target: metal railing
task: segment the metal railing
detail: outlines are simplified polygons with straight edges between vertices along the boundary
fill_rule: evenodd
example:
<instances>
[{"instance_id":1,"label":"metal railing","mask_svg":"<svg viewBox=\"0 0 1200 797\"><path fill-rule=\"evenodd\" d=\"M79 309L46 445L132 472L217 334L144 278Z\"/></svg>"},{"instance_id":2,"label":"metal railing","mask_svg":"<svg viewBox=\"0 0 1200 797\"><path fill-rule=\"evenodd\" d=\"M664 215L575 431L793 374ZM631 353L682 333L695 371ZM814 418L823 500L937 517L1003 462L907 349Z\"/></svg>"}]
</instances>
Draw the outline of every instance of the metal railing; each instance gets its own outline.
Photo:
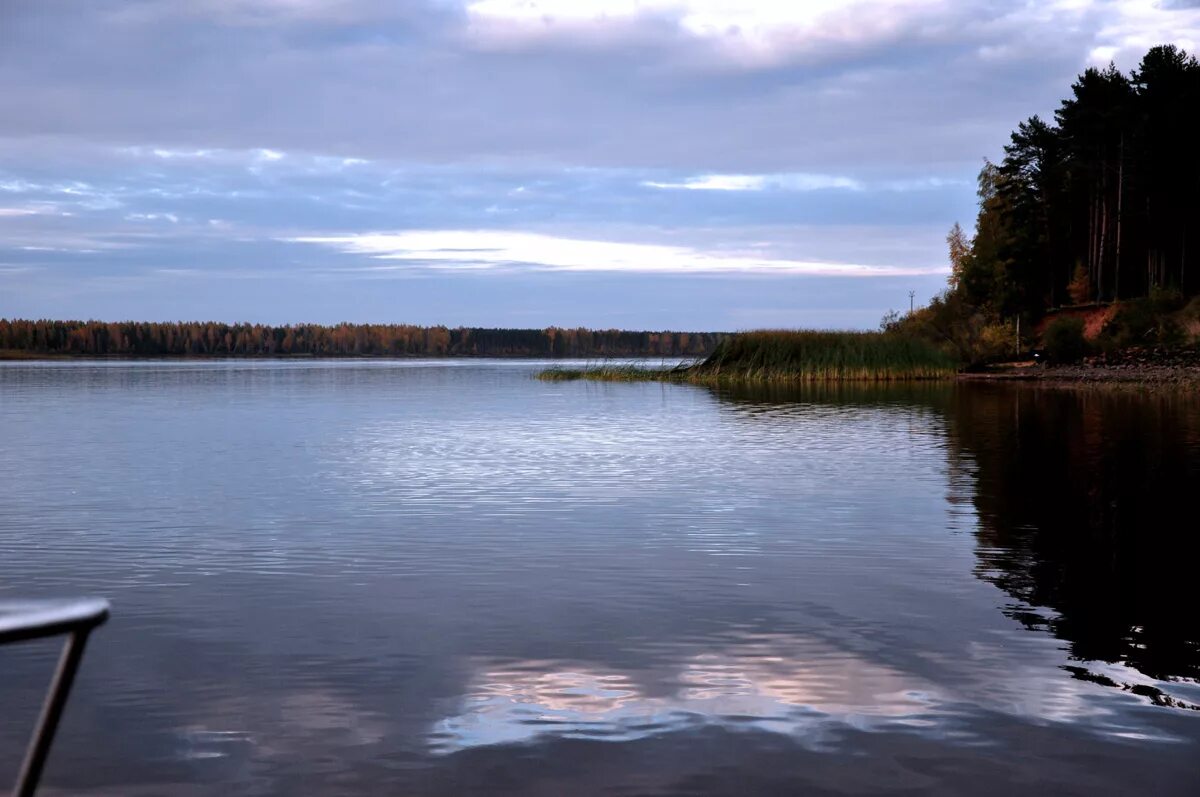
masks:
<instances>
[{"instance_id":1,"label":"metal railing","mask_svg":"<svg viewBox=\"0 0 1200 797\"><path fill-rule=\"evenodd\" d=\"M16 797L32 797L36 790L90 633L109 618L109 603L103 599L69 601L0 602L0 645L60 635L69 635L64 645L39 718L31 739L12 794Z\"/></svg>"}]
</instances>

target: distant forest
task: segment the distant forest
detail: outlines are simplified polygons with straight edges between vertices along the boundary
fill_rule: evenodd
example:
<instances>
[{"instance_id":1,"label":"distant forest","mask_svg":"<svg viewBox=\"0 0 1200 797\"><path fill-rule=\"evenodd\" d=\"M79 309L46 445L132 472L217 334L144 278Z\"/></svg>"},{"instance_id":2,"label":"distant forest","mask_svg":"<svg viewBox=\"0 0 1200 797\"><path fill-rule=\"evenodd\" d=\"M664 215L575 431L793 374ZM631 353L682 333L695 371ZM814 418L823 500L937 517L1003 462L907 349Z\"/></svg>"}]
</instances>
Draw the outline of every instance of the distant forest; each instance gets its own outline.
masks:
<instances>
[{"instance_id":1,"label":"distant forest","mask_svg":"<svg viewBox=\"0 0 1200 797\"><path fill-rule=\"evenodd\" d=\"M1105 69L1091 68L1080 75L1049 123L1035 115L1018 126L999 164L987 163L978 181L981 204L974 241L967 241L957 228L951 236L955 283L971 304L991 304L1002 316L1037 315L1052 307L1148 296L1156 290L1172 290L1186 296L1200 292L1200 65L1194 57L1170 45L1152 48L1128 76L1111 64Z\"/></svg>"},{"instance_id":2,"label":"distant forest","mask_svg":"<svg viewBox=\"0 0 1200 797\"><path fill-rule=\"evenodd\" d=\"M508 329L425 327L410 325L342 324L330 326L304 324L280 326L202 322L176 322L160 323L0 319L0 351L53 355L150 357L162 356L301 356L466 356L575 358L704 356L709 353L723 336L719 333L663 332L575 329Z\"/></svg>"}]
</instances>

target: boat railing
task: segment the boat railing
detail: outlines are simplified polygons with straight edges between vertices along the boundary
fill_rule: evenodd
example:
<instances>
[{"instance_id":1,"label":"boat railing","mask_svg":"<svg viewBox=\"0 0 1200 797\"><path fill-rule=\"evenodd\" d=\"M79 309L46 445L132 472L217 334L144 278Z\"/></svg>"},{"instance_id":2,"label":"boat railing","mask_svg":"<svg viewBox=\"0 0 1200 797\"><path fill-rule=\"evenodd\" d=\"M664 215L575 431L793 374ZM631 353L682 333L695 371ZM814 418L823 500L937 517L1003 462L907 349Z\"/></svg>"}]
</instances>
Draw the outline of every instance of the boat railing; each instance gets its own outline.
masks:
<instances>
[{"instance_id":1,"label":"boat railing","mask_svg":"<svg viewBox=\"0 0 1200 797\"><path fill-rule=\"evenodd\" d=\"M35 793L84 652L86 643L91 632L108 619L109 603L101 598L69 601L0 601L0 645L62 635L67 636L13 791L14 797L31 797Z\"/></svg>"}]
</instances>

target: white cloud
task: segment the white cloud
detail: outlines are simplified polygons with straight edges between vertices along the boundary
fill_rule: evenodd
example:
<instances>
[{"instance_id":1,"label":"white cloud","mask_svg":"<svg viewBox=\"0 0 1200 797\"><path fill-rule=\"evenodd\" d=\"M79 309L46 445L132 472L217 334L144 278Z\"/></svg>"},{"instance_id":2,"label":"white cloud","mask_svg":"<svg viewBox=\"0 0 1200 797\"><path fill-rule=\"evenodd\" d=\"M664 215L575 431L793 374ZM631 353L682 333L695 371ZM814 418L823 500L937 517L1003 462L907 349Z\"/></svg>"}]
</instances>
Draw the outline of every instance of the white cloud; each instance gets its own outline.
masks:
<instances>
[{"instance_id":1,"label":"white cloud","mask_svg":"<svg viewBox=\"0 0 1200 797\"><path fill-rule=\"evenodd\" d=\"M867 183L846 176L800 173L785 173L768 175L710 174L693 177L678 181L644 181L640 184L645 187L668 190L701 190L743 192L767 191L771 190L796 191L843 190L860 191L873 189L894 192L929 191L966 185L968 181L956 178L930 177Z\"/></svg>"},{"instance_id":2,"label":"white cloud","mask_svg":"<svg viewBox=\"0 0 1200 797\"><path fill-rule=\"evenodd\" d=\"M817 174L791 173L793 174L759 175L717 174L703 175L676 182L644 181L643 186L662 189L736 191L788 190L793 191L810 191L832 189L858 190L863 187L859 182L847 177Z\"/></svg>"},{"instance_id":3,"label":"white cloud","mask_svg":"<svg viewBox=\"0 0 1200 797\"><path fill-rule=\"evenodd\" d=\"M179 159L207 159L212 157L216 152L215 150L207 149L184 150L161 148L155 148L150 151L155 157L166 160ZM140 154L141 149L137 147L131 147L126 149L132 154Z\"/></svg>"},{"instance_id":4,"label":"white cloud","mask_svg":"<svg viewBox=\"0 0 1200 797\"><path fill-rule=\"evenodd\" d=\"M167 221L174 224L179 223L179 217L173 213L133 213L125 216L126 220L135 221Z\"/></svg>"},{"instance_id":5,"label":"white cloud","mask_svg":"<svg viewBox=\"0 0 1200 797\"><path fill-rule=\"evenodd\" d=\"M875 18L907 14L915 10L946 7L945 0L805 0L760 0L756 2L741 0L478 0L467 4L467 13L473 20L501 21L545 32L572 25L612 25L635 19L653 17L672 20L685 32L697 37L724 38L733 35L752 40L783 32L812 31L852 16L859 16L860 27L871 25L863 14L873 14Z\"/></svg>"},{"instance_id":6,"label":"white cloud","mask_svg":"<svg viewBox=\"0 0 1200 797\"><path fill-rule=\"evenodd\" d=\"M699 177L690 178L681 182L671 182L643 181L642 186L664 189L708 190L735 191L760 191L767 187L766 178L756 175L708 175Z\"/></svg>"},{"instance_id":7,"label":"white cloud","mask_svg":"<svg viewBox=\"0 0 1200 797\"><path fill-rule=\"evenodd\" d=\"M636 33L638 24L647 22L709 44L727 59L751 66L768 66L800 51L834 43L852 44L883 39L907 27L916 17L952 8L948 0L764 0L755 3L742 0L477 0L467 4L470 31L476 41L488 45L513 46L562 37L597 42L617 43Z\"/></svg>"},{"instance_id":8,"label":"white cloud","mask_svg":"<svg viewBox=\"0 0 1200 797\"><path fill-rule=\"evenodd\" d=\"M971 181L959 178L928 177L903 180L893 180L884 182L879 186L884 190L898 192L927 191L935 191L940 189L970 185Z\"/></svg>"},{"instance_id":9,"label":"white cloud","mask_svg":"<svg viewBox=\"0 0 1200 797\"><path fill-rule=\"evenodd\" d=\"M13 217L46 216L51 215L55 216L68 217L74 215L70 212L64 211L56 204L51 202L40 202L22 207L0 207L0 217Z\"/></svg>"},{"instance_id":10,"label":"white cloud","mask_svg":"<svg viewBox=\"0 0 1200 797\"><path fill-rule=\"evenodd\" d=\"M1171 4L1162 0L1121 0L1110 4L1109 15L1097 34L1097 43L1089 55L1089 62L1101 66L1113 60L1126 69L1132 67L1149 48L1169 41L1193 53L1200 44L1200 7L1193 3L1189 7L1179 3Z\"/></svg>"},{"instance_id":11,"label":"white cloud","mask_svg":"<svg viewBox=\"0 0 1200 797\"><path fill-rule=\"evenodd\" d=\"M511 266L554 271L698 274L726 273L856 277L929 275L945 273L943 266L900 267L782 258L763 255L752 249L736 251L704 250L685 246L576 239L529 232L471 230L424 230L386 233L382 232L325 236L306 236L283 239L291 242L317 244L379 260L404 261L406 265L376 266L368 270L383 271L422 268L457 270L493 270Z\"/></svg>"}]
</instances>

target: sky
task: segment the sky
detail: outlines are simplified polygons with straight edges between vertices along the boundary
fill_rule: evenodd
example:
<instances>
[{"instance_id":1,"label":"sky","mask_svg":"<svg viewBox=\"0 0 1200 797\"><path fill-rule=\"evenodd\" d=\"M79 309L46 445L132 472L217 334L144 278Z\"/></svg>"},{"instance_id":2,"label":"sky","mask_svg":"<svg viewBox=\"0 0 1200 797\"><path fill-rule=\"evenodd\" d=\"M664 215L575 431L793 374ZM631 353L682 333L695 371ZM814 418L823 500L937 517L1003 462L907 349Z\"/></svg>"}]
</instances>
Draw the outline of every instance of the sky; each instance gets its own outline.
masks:
<instances>
[{"instance_id":1,"label":"sky","mask_svg":"<svg viewBox=\"0 0 1200 797\"><path fill-rule=\"evenodd\" d=\"M0 0L0 317L437 324L478 326L730 330L769 327L873 328L885 312L927 299L945 285L947 229L975 218L975 178L985 158L1000 159L1009 131L1030 114L1049 115L1082 69L1111 61L1128 70L1154 44L1173 43L1192 51L1200 40L1199 0L310 0Z\"/></svg>"}]
</instances>

